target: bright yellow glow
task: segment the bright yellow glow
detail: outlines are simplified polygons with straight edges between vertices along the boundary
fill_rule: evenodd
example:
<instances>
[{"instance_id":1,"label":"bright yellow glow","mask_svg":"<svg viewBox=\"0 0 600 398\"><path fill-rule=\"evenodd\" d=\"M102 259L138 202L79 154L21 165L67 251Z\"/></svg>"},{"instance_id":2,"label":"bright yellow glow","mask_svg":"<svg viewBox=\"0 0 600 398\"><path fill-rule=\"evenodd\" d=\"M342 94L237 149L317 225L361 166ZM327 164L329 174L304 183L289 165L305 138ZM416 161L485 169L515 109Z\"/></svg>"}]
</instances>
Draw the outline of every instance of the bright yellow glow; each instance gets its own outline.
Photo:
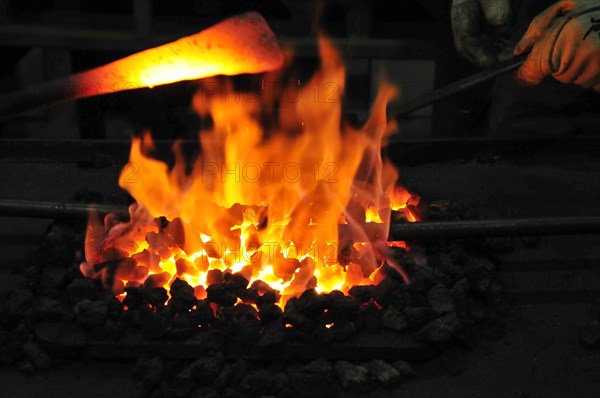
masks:
<instances>
[{"instance_id":1,"label":"bright yellow glow","mask_svg":"<svg viewBox=\"0 0 600 398\"><path fill-rule=\"evenodd\" d=\"M77 95L81 97L146 87L151 87L187 80L194 80L219 75L235 75L253 73L261 73L276 70L283 65L283 56L276 39L265 20L257 13L251 12L229 18L198 33L158 47L148 49L108 64L77 75L75 79L78 85Z\"/></svg>"}]
</instances>

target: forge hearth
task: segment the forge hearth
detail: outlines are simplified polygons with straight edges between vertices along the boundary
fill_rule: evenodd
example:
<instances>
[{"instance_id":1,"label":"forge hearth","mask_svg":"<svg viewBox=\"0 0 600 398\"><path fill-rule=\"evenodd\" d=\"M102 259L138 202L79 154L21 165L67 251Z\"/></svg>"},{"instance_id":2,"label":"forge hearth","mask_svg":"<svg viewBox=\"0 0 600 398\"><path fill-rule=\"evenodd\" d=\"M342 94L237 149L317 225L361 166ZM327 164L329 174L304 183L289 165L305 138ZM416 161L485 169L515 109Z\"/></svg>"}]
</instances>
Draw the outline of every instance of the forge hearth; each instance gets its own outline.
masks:
<instances>
[{"instance_id":1,"label":"forge hearth","mask_svg":"<svg viewBox=\"0 0 600 398\"><path fill-rule=\"evenodd\" d=\"M394 250L408 264L412 262L419 264L423 251L429 268L442 270L445 275L455 275L454 261L478 258L471 267L489 270L488 259L494 264L495 277L508 291L508 306L499 306L499 318L492 321L479 321L490 309L485 300L474 301L473 285L457 278L454 285L442 283L453 297L462 297L461 290L466 289L470 320L474 323L475 335L456 335L444 343L427 343L416 339L415 333L423 328L409 327L401 332L404 322L421 320L424 325L433 312L448 308L445 291L435 282L421 292L407 292L423 305L409 306L399 311L379 312L379 332L370 332L364 322L356 322L357 331L346 340L320 343L306 340L306 329L294 334L287 328L284 343L263 346L258 339L249 344L220 330L213 328L196 330L196 338L181 339L170 334L173 327L182 325L169 323L170 331L160 338L147 339L131 319L127 320L130 329L125 332L115 321L117 313L124 314L122 304L97 281L83 278L78 268L79 257L70 254L81 250L86 220L53 222L41 242L34 240L28 250L37 253L30 261L19 261L17 277L3 278L2 357L11 361L11 369L19 366L28 372L50 366L51 372L77 372L68 365L79 358L99 358L105 361L125 361L143 358L134 374L154 389L177 387L172 383L177 375L218 347L223 358L223 372L229 374L234 368L259 370L243 383L248 386L249 380L260 379L266 370L277 380L288 380L288 386L301 384L302 380L319 380L324 387L331 383L342 389L338 373L325 370L315 377L313 360L323 361L333 369L339 360L338 368L350 370L344 361L367 370L368 383L346 384L352 388L371 388L382 393L392 388L372 379L373 360L381 360L398 369L400 358L408 360L417 372L416 379L403 378L399 390L410 391L426 383L440 386L438 365L447 374L474 375L479 365L491 370L512 363L509 355L526 362L530 344L519 345L521 329L533 335L544 330L555 330L555 323L541 323L545 315L565 320L561 334L552 333L553 338L576 342L580 335L574 327L588 322L580 337L586 346L594 346L595 318L573 310L577 302L584 303L593 301L594 291L585 285L594 279L593 259L580 259L585 247L553 259L552 248L575 248L589 240L584 237L563 237L521 240L517 238L414 241L412 251ZM421 184L418 191L433 199L456 184L466 187L476 169L483 175L501 175L496 170L503 168L508 160L501 160L491 165L459 160L446 166L456 168L455 176L470 176L466 182L447 181L441 187L436 174L428 174L429 166L407 166L406 181L431 181L431 185ZM455 220L478 217L478 207L471 201L474 188L462 188L471 195L449 207L436 205L431 214L440 219ZM369 308L360 315L367 318L376 314L368 304L372 287L361 287L353 292L354 306ZM467 359L495 346L494 340L500 337L498 349L481 357L475 365ZM69 150L60 158L87 157L85 149ZM74 194L72 198L61 197L66 201L85 198L96 201L102 194ZM532 212L544 210L545 201L530 199ZM107 167L102 171L114 174L105 180L109 188L119 169ZM569 147L560 142L532 145L536 148ZM245 311L236 320L257 324ZM37 164L31 178L49 172ZM564 268L570 266L569 275L588 275L585 279L567 278ZM536 322L532 324L518 320L521 312ZM26 170L23 154L14 165ZM79 168L81 174L94 175L95 169ZM28 244L22 239L10 241L12 246ZM43 154L29 144L24 151ZM16 160L18 151L11 149L7 156ZM108 196L107 203L127 203ZM595 351L581 351L581 357L588 358ZM127 144L123 143L121 154L126 160ZM272 320L277 318L279 311L272 306ZM75 186L84 186L90 177L85 177ZM504 345L505 340L511 341L515 348ZM578 190L564 192L567 198ZM129 378L130 364L123 373ZM42 178L51 179L55 171L51 173ZM463 308L455 303L457 314ZM158 369L161 382L155 382ZM168 303L162 310L169 314ZM436 319L446 316L435 312ZM561 347L557 339L552 347ZM357 374L364 374L365 370L358 368ZM505 322L514 326L503 329ZM505 201L494 203L500 208ZM565 284L579 288L560 287ZM518 186L522 183L511 179Z\"/></svg>"},{"instance_id":2,"label":"forge hearth","mask_svg":"<svg viewBox=\"0 0 600 398\"><path fill-rule=\"evenodd\" d=\"M411 280L410 285L392 267L384 266L385 279L375 285L353 286L346 295L340 291L318 293L312 289L288 300L282 308L277 304L280 294L264 282L250 283L242 274L215 270L209 273L206 299L196 299L194 288L179 278L170 284L170 293L160 284L145 283L138 287L127 287L121 301L98 280L85 278L78 270L77 258L65 259L64 252L76 252L84 237L84 225L80 222L61 221L52 224L23 275L16 278L4 308L3 319L7 334L3 335L2 361L31 371L49 368L53 362L82 356L107 360L140 359L133 373L147 389L162 388L188 391L202 389L222 391L232 387L243 393L279 394L290 389L300 394L308 382L317 383L324 392L335 392L339 388L358 391L391 386L414 374L407 362L431 360L452 347L473 347L480 339L502 338L504 329L503 295L494 264L487 256L484 241L441 241L430 245L414 242L411 250L391 247L391 258L402 263ZM442 217L459 218L465 214L459 206L446 206ZM181 365L167 369L164 361L174 360ZM272 367L268 362L296 364Z\"/></svg>"}]
</instances>

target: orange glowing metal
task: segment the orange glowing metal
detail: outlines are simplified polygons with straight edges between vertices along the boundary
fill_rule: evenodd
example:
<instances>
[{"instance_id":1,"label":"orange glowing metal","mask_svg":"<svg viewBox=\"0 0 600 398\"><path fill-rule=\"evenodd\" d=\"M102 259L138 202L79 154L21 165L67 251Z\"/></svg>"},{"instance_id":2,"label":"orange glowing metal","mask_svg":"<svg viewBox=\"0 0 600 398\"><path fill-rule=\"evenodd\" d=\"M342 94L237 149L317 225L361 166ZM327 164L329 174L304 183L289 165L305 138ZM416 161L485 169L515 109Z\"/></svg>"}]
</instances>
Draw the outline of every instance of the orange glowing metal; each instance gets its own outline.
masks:
<instances>
[{"instance_id":1,"label":"orange glowing metal","mask_svg":"<svg viewBox=\"0 0 600 398\"><path fill-rule=\"evenodd\" d=\"M146 50L75 76L79 92L83 91L83 96L103 94L119 91L144 87L150 87L182 81L199 79L217 75L233 75L268 72L280 68L283 63L283 56L276 39L266 22L258 13L252 12L232 17L196 34L182 38L174 42Z\"/></svg>"},{"instance_id":2,"label":"orange glowing metal","mask_svg":"<svg viewBox=\"0 0 600 398\"><path fill-rule=\"evenodd\" d=\"M0 118L9 118L19 114L62 102L134 89L150 87L182 81L199 79L219 75L231 75L261 73L276 70L282 66L284 58L273 33L262 17L253 11L239 16L232 17L198 33L161 46L143 51L94 69L0 96Z\"/></svg>"}]
</instances>

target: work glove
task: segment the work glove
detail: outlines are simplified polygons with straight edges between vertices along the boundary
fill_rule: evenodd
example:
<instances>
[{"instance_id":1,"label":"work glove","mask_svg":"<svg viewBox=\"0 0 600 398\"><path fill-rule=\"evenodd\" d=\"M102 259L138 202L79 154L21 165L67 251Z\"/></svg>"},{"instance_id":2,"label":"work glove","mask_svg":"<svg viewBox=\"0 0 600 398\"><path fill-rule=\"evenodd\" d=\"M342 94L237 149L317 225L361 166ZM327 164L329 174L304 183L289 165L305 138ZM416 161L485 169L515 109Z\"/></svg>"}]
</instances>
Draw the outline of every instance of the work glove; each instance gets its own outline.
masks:
<instances>
[{"instance_id":1,"label":"work glove","mask_svg":"<svg viewBox=\"0 0 600 398\"><path fill-rule=\"evenodd\" d=\"M512 58L512 47L509 46L511 13L510 0L453 0L451 7L451 23L455 46L458 53L463 57L479 67L486 68Z\"/></svg>"},{"instance_id":2,"label":"work glove","mask_svg":"<svg viewBox=\"0 0 600 398\"><path fill-rule=\"evenodd\" d=\"M525 34L514 48L514 55L520 55L530 50L530 54L517 73L517 78L526 85L536 85L549 75L564 83L571 83L600 92L600 0L581 0L579 1L559 1L534 18Z\"/></svg>"}]
</instances>

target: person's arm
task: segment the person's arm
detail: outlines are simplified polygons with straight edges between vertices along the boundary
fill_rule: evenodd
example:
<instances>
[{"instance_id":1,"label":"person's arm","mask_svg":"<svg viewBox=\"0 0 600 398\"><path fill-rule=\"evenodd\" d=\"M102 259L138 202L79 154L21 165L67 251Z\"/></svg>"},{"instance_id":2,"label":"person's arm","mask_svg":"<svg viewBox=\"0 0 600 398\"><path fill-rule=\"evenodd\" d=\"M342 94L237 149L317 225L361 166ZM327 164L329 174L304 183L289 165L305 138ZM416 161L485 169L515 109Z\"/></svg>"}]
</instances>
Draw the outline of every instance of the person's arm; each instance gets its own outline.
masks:
<instances>
[{"instance_id":1,"label":"person's arm","mask_svg":"<svg viewBox=\"0 0 600 398\"><path fill-rule=\"evenodd\" d=\"M525 34L514 48L514 55L520 55L530 51L524 64L518 71L517 76L520 81L527 85L536 85L549 75L564 83L573 83L600 92L600 0L581 0L577 1L559 1L534 18Z\"/></svg>"}]
</instances>

